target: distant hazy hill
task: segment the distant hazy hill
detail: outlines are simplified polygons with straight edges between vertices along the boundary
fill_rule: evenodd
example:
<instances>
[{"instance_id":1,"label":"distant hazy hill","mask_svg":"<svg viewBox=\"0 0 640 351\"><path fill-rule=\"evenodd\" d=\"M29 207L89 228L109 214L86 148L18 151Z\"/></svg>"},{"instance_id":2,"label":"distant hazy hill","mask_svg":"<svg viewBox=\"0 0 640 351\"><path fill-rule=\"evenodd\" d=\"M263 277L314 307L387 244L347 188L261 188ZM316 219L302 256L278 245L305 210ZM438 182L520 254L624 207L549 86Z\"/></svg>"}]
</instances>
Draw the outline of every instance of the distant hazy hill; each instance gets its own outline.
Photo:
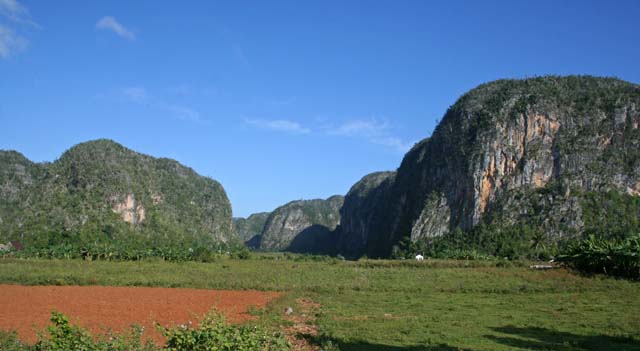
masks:
<instances>
[{"instance_id":1,"label":"distant hazy hill","mask_svg":"<svg viewBox=\"0 0 640 351\"><path fill-rule=\"evenodd\" d=\"M430 138L418 142L405 156L396 174L381 174L366 177L352 188L345 201L340 237L340 251L386 257L402 239L427 243L461 229L462 235L457 240L499 251L515 243L526 250L531 245L548 244L589 234L621 237L640 230L640 86L616 79L570 76L497 81L481 85L464 95L448 110Z\"/></svg>"},{"instance_id":2,"label":"distant hazy hill","mask_svg":"<svg viewBox=\"0 0 640 351\"><path fill-rule=\"evenodd\" d=\"M117 240L157 244L170 241L194 242L209 246L231 241L233 235L230 203L222 186L214 180L199 175L191 169L169 159L152 157L137 153L109 140L98 140L75 145L53 163L33 163L16 151L0 151L0 235L3 239L21 240L28 245L44 246L65 242L90 242L106 240Z\"/></svg>"},{"instance_id":3,"label":"distant hazy hill","mask_svg":"<svg viewBox=\"0 0 640 351\"><path fill-rule=\"evenodd\" d=\"M339 211L345 198L336 195L324 200L320 199L292 201L274 210L269 216L265 224L261 237L260 248L264 250L287 250L297 252L325 253L334 246L333 232L340 221L340 215Z\"/></svg>"},{"instance_id":4,"label":"distant hazy hill","mask_svg":"<svg viewBox=\"0 0 640 351\"><path fill-rule=\"evenodd\" d=\"M252 214L246 218L237 217L239 218L233 218L234 226L239 239L244 242L248 246L254 248L259 248L260 240L264 226L270 213L266 212Z\"/></svg>"}]
</instances>

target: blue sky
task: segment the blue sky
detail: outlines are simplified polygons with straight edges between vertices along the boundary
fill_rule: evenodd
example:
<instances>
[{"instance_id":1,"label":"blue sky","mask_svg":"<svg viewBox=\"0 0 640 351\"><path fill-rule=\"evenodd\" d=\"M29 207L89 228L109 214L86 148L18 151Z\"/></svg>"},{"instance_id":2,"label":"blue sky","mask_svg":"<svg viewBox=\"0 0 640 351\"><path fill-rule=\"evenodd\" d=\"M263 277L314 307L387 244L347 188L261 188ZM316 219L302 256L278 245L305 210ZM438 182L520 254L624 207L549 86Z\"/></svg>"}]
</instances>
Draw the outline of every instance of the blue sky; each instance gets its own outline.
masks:
<instances>
[{"instance_id":1,"label":"blue sky","mask_svg":"<svg viewBox=\"0 0 640 351\"><path fill-rule=\"evenodd\" d=\"M584 74L614 76L636 83L640 82L640 1L341 1L54 1L0 0L0 149L16 149L35 161L53 161L75 143L98 138L110 138L134 150L155 156L171 157L223 183L237 217L272 209L291 200L345 194L353 183L369 172L396 169L406 151L414 143L430 135L436 123L459 96L480 83L501 78L514 78L550 74Z\"/></svg>"}]
</instances>

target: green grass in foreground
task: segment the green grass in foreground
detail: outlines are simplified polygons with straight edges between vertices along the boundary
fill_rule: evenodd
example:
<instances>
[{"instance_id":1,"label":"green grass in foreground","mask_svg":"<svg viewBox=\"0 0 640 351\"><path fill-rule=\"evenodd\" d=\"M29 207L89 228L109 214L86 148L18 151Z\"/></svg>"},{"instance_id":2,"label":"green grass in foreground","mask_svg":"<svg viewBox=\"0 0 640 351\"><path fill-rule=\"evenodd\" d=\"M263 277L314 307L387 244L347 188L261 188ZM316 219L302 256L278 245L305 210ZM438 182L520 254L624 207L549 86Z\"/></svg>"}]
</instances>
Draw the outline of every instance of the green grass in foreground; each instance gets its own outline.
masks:
<instances>
[{"instance_id":1,"label":"green grass in foreground","mask_svg":"<svg viewBox=\"0 0 640 351\"><path fill-rule=\"evenodd\" d=\"M103 285L181 287L216 289L248 289L288 291L287 295L272 305L270 311L262 315L261 323L275 326L284 323L278 316L285 305L292 305L297 297L308 297L322 305L317 322L324 342L328 340L339 345L341 350L415 350L640 350L640 283L600 276L584 277L564 270L534 271L521 264L509 267L497 267L496 261L454 261L432 260L423 263L392 261L359 261L300 262L289 260L266 260L256 257L249 260L226 259L211 263L129 262L92 262L77 260L36 260L0 259L0 283L40 285Z\"/></svg>"}]
</instances>

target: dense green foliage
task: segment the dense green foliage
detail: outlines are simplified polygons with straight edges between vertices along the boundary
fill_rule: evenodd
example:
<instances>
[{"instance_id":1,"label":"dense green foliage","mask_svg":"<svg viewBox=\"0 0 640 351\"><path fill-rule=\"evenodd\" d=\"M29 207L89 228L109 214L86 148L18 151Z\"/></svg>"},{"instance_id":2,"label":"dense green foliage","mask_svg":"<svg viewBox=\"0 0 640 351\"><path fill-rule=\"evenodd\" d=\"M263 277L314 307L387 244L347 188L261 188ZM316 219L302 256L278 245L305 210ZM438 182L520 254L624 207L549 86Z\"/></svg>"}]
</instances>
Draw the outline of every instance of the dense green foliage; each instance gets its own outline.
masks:
<instances>
[{"instance_id":1,"label":"dense green foliage","mask_svg":"<svg viewBox=\"0 0 640 351\"><path fill-rule=\"evenodd\" d=\"M208 351L212 350L221 351L284 351L289 350L289 345L283 335L270 333L256 326L251 327L247 326L237 326L225 322L224 316L214 311L201 320L198 326L188 325L183 325L177 328L169 328L159 327L167 339L165 350L170 351Z\"/></svg>"},{"instance_id":2,"label":"dense green foliage","mask_svg":"<svg viewBox=\"0 0 640 351\"><path fill-rule=\"evenodd\" d=\"M0 151L0 241L19 240L26 247L42 248L57 245L78 245L126 243L126 246L141 248L169 246L176 241L188 246L215 248L219 243L232 241L231 207L222 186L212 179L200 176L192 170L170 159L156 158L137 153L109 140L97 140L74 146L53 163L33 163L16 152Z\"/></svg>"},{"instance_id":3,"label":"dense green foliage","mask_svg":"<svg viewBox=\"0 0 640 351\"><path fill-rule=\"evenodd\" d=\"M462 96L451 108L458 108L462 106L476 105L481 110L486 112L488 119L503 115L501 113L509 104L510 100L515 100L508 117L515 118L518 112L524 112L528 106L539 104L550 103L561 107L575 109L584 114L600 109L611 114L615 113L615 108L623 106L630 99L637 98L640 92L634 84L615 78L606 78L581 75L583 76L545 76L523 79L502 79L480 85ZM481 124L485 122L481 120L476 123Z\"/></svg>"},{"instance_id":4,"label":"dense green foliage","mask_svg":"<svg viewBox=\"0 0 640 351\"><path fill-rule=\"evenodd\" d=\"M585 237L594 235L605 239L618 238L618 239L627 237L636 233L640 233L640 196L633 196L613 191L607 192L588 192L581 195L581 200L585 228L583 232Z\"/></svg>"},{"instance_id":5,"label":"dense green foliage","mask_svg":"<svg viewBox=\"0 0 640 351\"><path fill-rule=\"evenodd\" d=\"M557 261L565 264L580 271L591 273L601 273L635 279L640 279L640 234L623 239L599 239L592 235L587 239L570 245L557 257Z\"/></svg>"},{"instance_id":6,"label":"dense green foliage","mask_svg":"<svg viewBox=\"0 0 640 351\"><path fill-rule=\"evenodd\" d=\"M482 224L466 232L458 228L453 231L442 236L412 242L409 238L405 238L392 248L392 258L412 258L415 254L420 253L428 257L452 259L500 259L515 260L522 259L545 260L554 256L558 249L558 243L549 241L543 232L525 224L521 224L503 227L493 224Z\"/></svg>"},{"instance_id":7,"label":"dense green foliage","mask_svg":"<svg viewBox=\"0 0 640 351\"><path fill-rule=\"evenodd\" d=\"M0 282L9 283L48 285L53 284L182 287L216 289L252 289L286 291L285 295L256 316L260 318L255 324L270 330L291 326L282 313L285 307L292 306L296 317L304 313L296 301L300 298L310 299L322 305L316 313L319 336L317 341L326 345L330 342L343 351L457 350L492 351L520 350L524 349L576 351L595 350L640 350L640 287L636 282L597 275L591 277L573 274L563 269L544 271L530 270L528 262L485 260L377 260L346 261L308 256L273 254L254 254L250 260L226 259L212 263L147 261L119 262L68 260L34 260L0 259Z\"/></svg>"}]
</instances>

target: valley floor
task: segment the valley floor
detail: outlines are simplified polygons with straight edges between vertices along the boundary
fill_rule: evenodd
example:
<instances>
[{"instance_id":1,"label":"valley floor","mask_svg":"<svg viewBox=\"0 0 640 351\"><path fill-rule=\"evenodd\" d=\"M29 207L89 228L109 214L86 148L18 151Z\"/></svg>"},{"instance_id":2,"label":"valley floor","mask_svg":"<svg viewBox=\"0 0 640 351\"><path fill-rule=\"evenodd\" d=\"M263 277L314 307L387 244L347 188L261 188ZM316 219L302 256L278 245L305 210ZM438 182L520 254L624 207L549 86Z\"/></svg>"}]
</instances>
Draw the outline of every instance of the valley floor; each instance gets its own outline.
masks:
<instances>
[{"instance_id":1,"label":"valley floor","mask_svg":"<svg viewBox=\"0 0 640 351\"><path fill-rule=\"evenodd\" d=\"M249 260L224 259L211 263L172 263L157 261L131 262L115 262L70 260L0 259L0 283L32 285L85 285L174 287L208 289L277 291L285 293L262 310L253 308L251 312L257 319L254 323L282 330L299 328L309 345L338 346L340 350L424 351L447 350L640 350L640 283L601 276L586 277L561 269L545 271L530 270L527 263L488 261L455 261L429 260L422 262L364 260L356 262L333 260L314 261L275 255L255 255ZM293 312L289 317L282 312L291 305ZM304 321L310 328L301 328L297 321Z\"/></svg>"}]
</instances>

